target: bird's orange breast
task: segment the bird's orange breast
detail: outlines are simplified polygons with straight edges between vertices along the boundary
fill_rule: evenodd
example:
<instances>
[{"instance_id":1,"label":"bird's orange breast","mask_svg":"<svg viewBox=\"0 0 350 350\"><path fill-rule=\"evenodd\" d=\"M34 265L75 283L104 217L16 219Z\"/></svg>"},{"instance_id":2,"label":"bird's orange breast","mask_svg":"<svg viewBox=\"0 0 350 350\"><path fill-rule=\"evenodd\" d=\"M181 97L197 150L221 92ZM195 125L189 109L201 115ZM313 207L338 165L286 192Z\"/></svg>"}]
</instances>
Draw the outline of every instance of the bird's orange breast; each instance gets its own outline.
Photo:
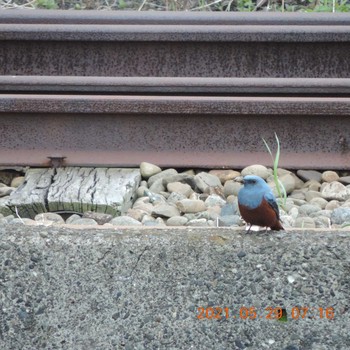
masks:
<instances>
[{"instance_id":1,"label":"bird's orange breast","mask_svg":"<svg viewBox=\"0 0 350 350\"><path fill-rule=\"evenodd\" d=\"M275 230L283 229L279 221L276 213L274 210L264 198L261 203L257 208L251 209L243 205L239 204L239 208L241 215L246 222L250 224L265 227L269 227Z\"/></svg>"}]
</instances>

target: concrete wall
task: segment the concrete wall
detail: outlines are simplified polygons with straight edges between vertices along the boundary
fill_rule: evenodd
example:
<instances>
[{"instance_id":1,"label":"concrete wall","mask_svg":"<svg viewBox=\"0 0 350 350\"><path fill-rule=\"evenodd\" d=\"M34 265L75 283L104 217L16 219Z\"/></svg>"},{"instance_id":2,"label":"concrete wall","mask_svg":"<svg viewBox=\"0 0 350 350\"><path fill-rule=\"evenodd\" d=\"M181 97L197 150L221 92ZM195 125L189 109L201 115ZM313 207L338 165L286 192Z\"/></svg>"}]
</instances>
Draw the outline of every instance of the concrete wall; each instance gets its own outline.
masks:
<instances>
[{"instance_id":1,"label":"concrete wall","mask_svg":"<svg viewBox=\"0 0 350 350\"><path fill-rule=\"evenodd\" d=\"M230 229L119 229L109 230L83 229L77 230L59 227L36 227L13 225L0 228L0 339L1 349L252 349L350 349L349 310L350 276L350 232L303 232L246 234ZM197 319L199 307L224 307L229 314L228 320L224 309L221 319ZM266 318L269 313L267 307L287 309L287 323ZM292 319L291 312L294 307L306 307L310 309L305 318ZM256 319L241 319L239 312L253 306L257 314ZM334 319L327 319L325 310L320 318L319 307L334 309ZM332 318L331 309L327 317Z\"/></svg>"}]
</instances>

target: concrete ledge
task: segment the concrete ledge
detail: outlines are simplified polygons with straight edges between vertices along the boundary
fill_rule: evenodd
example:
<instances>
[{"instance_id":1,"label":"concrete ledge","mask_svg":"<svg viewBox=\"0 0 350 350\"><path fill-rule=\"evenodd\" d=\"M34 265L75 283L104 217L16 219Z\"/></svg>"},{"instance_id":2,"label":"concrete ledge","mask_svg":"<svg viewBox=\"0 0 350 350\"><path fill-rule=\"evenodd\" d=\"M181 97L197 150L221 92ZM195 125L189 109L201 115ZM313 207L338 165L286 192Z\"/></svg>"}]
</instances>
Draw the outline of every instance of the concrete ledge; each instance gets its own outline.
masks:
<instances>
[{"instance_id":1,"label":"concrete ledge","mask_svg":"<svg viewBox=\"0 0 350 350\"><path fill-rule=\"evenodd\" d=\"M0 340L2 349L190 349L350 349L348 300L350 284L349 274L350 264L350 231L334 232L329 231L317 232L264 233L245 235L230 229L127 229L103 230L54 227L5 226L0 228ZM197 319L199 307L228 308L229 319L222 313L221 319ZM287 309L287 323L268 318L267 307ZM294 307L310 309L305 318L293 319L291 315ZM245 314L243 307L256 309L257 318L244 320L239 316ZM319 308L334 308L334 319L327 319L325 311L320 317Z\"/></svg>"}]
</instances>

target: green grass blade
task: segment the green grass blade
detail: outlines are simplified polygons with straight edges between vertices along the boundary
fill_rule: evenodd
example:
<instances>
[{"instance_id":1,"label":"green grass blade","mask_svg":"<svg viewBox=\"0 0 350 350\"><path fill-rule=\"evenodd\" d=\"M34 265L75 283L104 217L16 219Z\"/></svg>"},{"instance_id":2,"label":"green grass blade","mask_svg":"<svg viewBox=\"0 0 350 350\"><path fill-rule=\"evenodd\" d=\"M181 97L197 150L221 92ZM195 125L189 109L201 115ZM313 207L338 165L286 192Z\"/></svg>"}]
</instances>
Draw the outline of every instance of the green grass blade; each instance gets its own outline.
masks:
<instances>
[{"instance_id":1,"label":"green grass blade","mask_svg":"<svg viewBox=\"0 0 350 350\"><path fill-rule=\"evenodd\" d=\"M287 197L286 191L283 185L278 178L278 167L280 156L280 142L278 137L276 133L275 132L275 137L277 145L277 149L276 153L275 158L274 158L271 150L268 144L264 138L262 138L263 141L271 157L273 164L273 173L274 181L278 195L282 200L282 204L281 205L283 209L285 205Z\"/></svg>"}]
</instances>

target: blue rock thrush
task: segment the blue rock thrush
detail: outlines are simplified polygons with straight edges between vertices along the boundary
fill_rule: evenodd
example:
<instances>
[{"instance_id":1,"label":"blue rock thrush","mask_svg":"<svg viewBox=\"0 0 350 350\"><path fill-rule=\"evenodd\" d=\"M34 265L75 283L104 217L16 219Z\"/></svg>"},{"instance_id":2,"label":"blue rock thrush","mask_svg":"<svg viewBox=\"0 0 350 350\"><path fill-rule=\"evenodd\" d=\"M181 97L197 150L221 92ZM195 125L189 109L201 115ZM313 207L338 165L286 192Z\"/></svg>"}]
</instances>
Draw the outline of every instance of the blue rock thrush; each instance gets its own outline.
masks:
<instances>
[{"instance_id":1,"label":"blue rock thrush","mask_svg":"<svg viewBox=\"0 0 350 350\"><path fill-rule=\"evenodd\" d=\"M244 187L238 192L238 204L241 215L246 222L250 224L248 234L252 225L257 225L263 227L269 227L273 230L284 230L280 221L279 211L275 196L273 194L270 188L264 180L258 176L252 175L248 175L243 178Z\"/></svg>"}]
</instances>

